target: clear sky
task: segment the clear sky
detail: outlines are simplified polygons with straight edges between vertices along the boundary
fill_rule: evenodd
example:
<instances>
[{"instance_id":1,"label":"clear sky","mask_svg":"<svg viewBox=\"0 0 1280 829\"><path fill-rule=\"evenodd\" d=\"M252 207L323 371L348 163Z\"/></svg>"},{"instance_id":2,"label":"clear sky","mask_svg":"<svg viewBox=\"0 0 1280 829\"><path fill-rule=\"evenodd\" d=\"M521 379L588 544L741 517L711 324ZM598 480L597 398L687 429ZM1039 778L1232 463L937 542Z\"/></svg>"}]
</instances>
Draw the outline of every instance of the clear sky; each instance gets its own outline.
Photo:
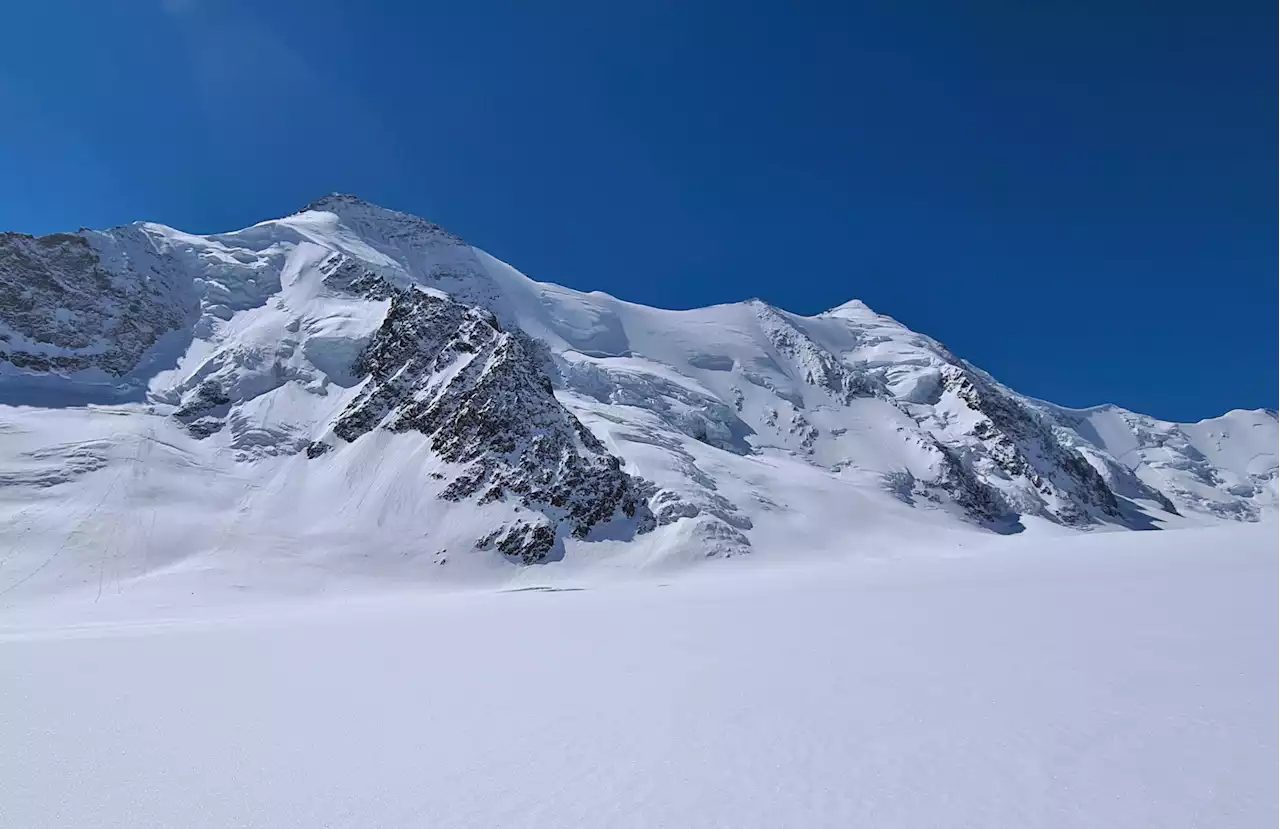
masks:
<instances>
[{"instance_id":1,"label":"clear sky","mask_svg":"<svg viewBox=\"0 0 1280 829\"><path fill-rule=\"evenodd\" d=\"M536 278L670 308L760 297L790 311L815 313L854 297L941 341L1021 392L1076 406L1110 402L1174 420L1277 404L1276 3L1071 1L950 3L912 0L829 4L673 2L314 2L227 0L40 1L6 7L0 76L0 228L38 233L152 220L195 232L226 230L290 213L325 192L342 191L435 220Z\"/></svg>"}]
</instances>

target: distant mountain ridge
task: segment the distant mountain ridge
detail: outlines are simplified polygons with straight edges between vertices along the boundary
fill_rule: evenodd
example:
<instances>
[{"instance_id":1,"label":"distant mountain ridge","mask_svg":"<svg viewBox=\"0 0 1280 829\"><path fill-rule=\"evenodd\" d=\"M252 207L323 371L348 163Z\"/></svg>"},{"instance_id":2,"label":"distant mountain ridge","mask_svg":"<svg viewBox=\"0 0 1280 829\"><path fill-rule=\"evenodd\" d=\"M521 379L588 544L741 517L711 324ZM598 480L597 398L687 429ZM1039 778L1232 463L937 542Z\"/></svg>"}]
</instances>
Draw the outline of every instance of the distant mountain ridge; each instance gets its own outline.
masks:
<instances>
[{"instance_id":1,"label":"distant mountain ridge","mask_svg":"<svg viewBox=\"0 0 1280 829\"><path fill-rule=\"evenodd\" d=\"M1228 520L1258 521L1277 513L1277 419L1274 410L1237 411L1195 424L1172 424L1109 405L1077 411L1019 395L940 345L855 300L810 318L754 301L671 312L532 280L429 221L338 194L317 200L297 214L230 233L197 236L152 223L48 237L0 234L0 551L13 547L0 571L0 591L50 590L114 571L117 582L182 567L276 569L301 558L318 571L433 572L564 559L597 559L649 566L752 551L880 549L898 539L1043 528L1147 529Z\"/></svg>"}]
</instances>

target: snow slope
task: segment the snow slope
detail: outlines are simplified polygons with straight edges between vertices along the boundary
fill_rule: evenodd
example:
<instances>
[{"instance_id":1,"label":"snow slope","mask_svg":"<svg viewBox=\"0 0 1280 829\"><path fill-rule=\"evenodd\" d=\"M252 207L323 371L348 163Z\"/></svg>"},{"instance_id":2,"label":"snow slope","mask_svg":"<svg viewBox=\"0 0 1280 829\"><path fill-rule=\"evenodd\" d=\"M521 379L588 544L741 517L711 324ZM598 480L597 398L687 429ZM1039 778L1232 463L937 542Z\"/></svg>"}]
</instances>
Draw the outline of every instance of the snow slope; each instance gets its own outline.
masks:
<instances>
[{"instance_id":1,"label":"snow slope","mask_svg":"<svg viewBox=\"0 0 1280 829\"><path fill-rule=\"evenodd\" d=\"M65 590L101 598L156 580L219 590L318 590L335 580L429 578L451 583L514 578L527 562L634 570L750 553L766 557L854 550L867 555L955 536L1162 528L1266 518L1277 512L1276 413L1238 412L1198 424L1170 424L1110 407L1078 412L1022 397L940 345L855 301L814 317L796 316L756 300L688 311L660 310L534 281L430 222L343 196L330 196L296 214L231 233L197 236L149 223L35 239L6 233L0 243L0 605Z\"/></svg>"},{"instance_id":2,"label":"snow slope","mask_svg":"<svg viewBox=\"0 0 1280 829\"><path fill-rule=\"evenodd\" d=\"M1047 405L1046 410L1063 425L1073 430L1091 447L1106 453L1131 470L1143 481L1166 494L1186 510L1227 518L1254 520L1274 512L1277 498L1276 451L1276 412L1267 410L1234 410L1221 417L1188 424L1171 423L1110 406L1075 411Z\"/></svg>"},{"instance_id":3,"label":"snow slope","mask_svg":"<svg viewBox=\"0 0 1280 829\"><path fill-rule=\"evenodd\" d=\"M1172 533L1074 534L1053 540L983 535L924 554L874 561L856 557L786 566L739 559L680 578L619 585L579 578L576 590L379 595L191 612L185 592L168 597L179 608L106 622L107 604L29 608L0 615L0 820L5 827L317 827L756 827L1035 827L1039 829L1110 827L1263 827L1277 822L1276 526L1234 524ZM557 568L523 568L547 577Z\"/></svg>"}]
</instances>

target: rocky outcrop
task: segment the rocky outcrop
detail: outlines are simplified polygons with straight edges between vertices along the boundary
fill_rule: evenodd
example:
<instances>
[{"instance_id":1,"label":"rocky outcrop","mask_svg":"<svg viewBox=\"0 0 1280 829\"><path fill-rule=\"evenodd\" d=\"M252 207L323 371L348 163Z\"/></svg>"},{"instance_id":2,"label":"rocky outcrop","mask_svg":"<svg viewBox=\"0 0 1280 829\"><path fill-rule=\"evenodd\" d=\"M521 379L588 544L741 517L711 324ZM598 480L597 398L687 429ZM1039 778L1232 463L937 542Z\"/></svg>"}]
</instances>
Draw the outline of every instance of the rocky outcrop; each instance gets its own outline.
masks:
<instances>
[{"instance_id":1,"label":"rocky outcrop","mask_svg":"<svg viewBox=\"0 0 1280 829\"><path fill-rule=\"evenodd\" d=\"M189 393L183 403L173 414L174 418L183 423L194 437L203 439L222 430L233 401L224 391L220 382L215 379L209 379L202 382L193 392Z\"/></svg>"},{"instance_id":2,"label":"rocky outcrop","mask_svg":"<svg viewBox=\"0 0 1280 829\"><path fill-rule=\"evenodd\" d=\"M646 532L654 525L639 482L622 470L622 461L606 451L601 442L555 399L551 383L523 337L504 331L493 314L415 289L397 289L376 278L344 276L346 286L367 290L370 296L391 298L387 317L355 364L354 372L369 378L358 396L333 422L333 434L349 442L376 428L418 432L430 437L433 450L459 469L439 496L448 500L478 499L479 503L511 502L537 515L496 530L478 541L479 548L492 547L529 563L546 559L563 533L586 539L594 527L618 519L629 522L632 532Z\"/></svg>"},{"instance_id":3,"label":"rocky outcrop","mask_svg":"<svg viewBox=\"0 0 1280 829\"><path fill-rule=\"evenodd\" d=\"M825 390L833 400L848 407L856 398L878 398L895 406L922 426L918 443L934 459L935 477L926 479L907 473L886 476L886 486L899 496L951 499L971 518L990 527L1017 527L1017 514L1037 514L1068 526L1087 526L1101 519L1121 520L1121 506L1104 477L1078 451L1058 437L1050 423L939 345L907 332L895 338L897 324L860 306L857 310L874 319L875 330L863 333L857 324L849 327L853 347L901 340L919 353L903 360L917 376L910 384L899 379L898 364L867 365L839 358L778 311L759 301L752 303L759 323L775 350L806 384ZM936 406L948 392L970 413L971 426L961 435L941 427ZM798 411L791 415L790 433L801 438L798 450L810 455L821 436ZM767 414L765 423L777 425L777 410ZM997 486L1001 480L1014 482L1012 487Z\"/></svg>"},{"instance_id":4,"label":"rocky outcrop","mask_svg":"<svg viewBox=\"0 0 1280 829\"><path fill-rule=\"evenodd\" d=\"M35 237L14 233L0 233L0 360L26 372L65 375L94 368L116 378L127 374L161 335L184 324L194 306L193 300L177 291L163 276L152 251L140 245L143 261L129 261L109 268L92 242L90 232ZM122 228L115 232L124 235L139 235L134 228Z\"/></svg>"},{"instance_id":5,"label":"rocky outcrop","mask_svg":"<svg viewBox=\"0 0 1280 829\"><path fill-rule=\"evenodd\" d=\"M984 459L1010 478L1022 478L1030 482L1034 490L1047 498L1042 507L1042 514L1060 523L1079 526L1093 523L1097 512L1118 520L1122 515L1117 498L1103 478L1080 453L1060 442L1050 426L1032 410L1018 403L976 373L957 366L948 366L943 371L943 390L955 395L973 411L981 415L969 430L969 435L977 439L984 450ZM1014 505L1022 512L1031 512L1027 503Z\"/></svg>"}]
</instances>

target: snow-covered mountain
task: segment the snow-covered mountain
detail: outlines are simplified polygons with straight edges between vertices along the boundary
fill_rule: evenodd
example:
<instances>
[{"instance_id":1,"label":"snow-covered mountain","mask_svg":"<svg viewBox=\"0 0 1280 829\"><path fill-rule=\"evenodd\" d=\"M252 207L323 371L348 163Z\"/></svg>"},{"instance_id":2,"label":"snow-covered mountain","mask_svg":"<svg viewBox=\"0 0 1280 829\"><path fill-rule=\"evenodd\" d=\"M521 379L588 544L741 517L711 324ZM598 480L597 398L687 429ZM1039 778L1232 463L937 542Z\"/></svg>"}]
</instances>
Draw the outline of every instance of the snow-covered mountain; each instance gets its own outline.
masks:
<instances>
[{"instance_id":1,"label":"snow-covered mountain","mask_svg":"<svg viewBox=\"0 0 1280 829\"><path fill-rule=\"evenodd\" d=\"M552 560L642 567L747 552L882 550L906 540L1040 529L1141 529L1267 517L1277 511L1277 413L1239 410L1198 424L1172 424L1110 406L1074 411L1021 396L935 342L854 300L815 317L797 316L757 300L687 311L657 309L533 280L428 221L344 196L330 196L294 215L231 233L196 236L151 223L43 237L0 235L0 592L18 595L96 582L99 590L143 577L214 571L229 584L255 584L303 571L320 583L333 574L455 573Z\"/></svg>"}]
</instances>

